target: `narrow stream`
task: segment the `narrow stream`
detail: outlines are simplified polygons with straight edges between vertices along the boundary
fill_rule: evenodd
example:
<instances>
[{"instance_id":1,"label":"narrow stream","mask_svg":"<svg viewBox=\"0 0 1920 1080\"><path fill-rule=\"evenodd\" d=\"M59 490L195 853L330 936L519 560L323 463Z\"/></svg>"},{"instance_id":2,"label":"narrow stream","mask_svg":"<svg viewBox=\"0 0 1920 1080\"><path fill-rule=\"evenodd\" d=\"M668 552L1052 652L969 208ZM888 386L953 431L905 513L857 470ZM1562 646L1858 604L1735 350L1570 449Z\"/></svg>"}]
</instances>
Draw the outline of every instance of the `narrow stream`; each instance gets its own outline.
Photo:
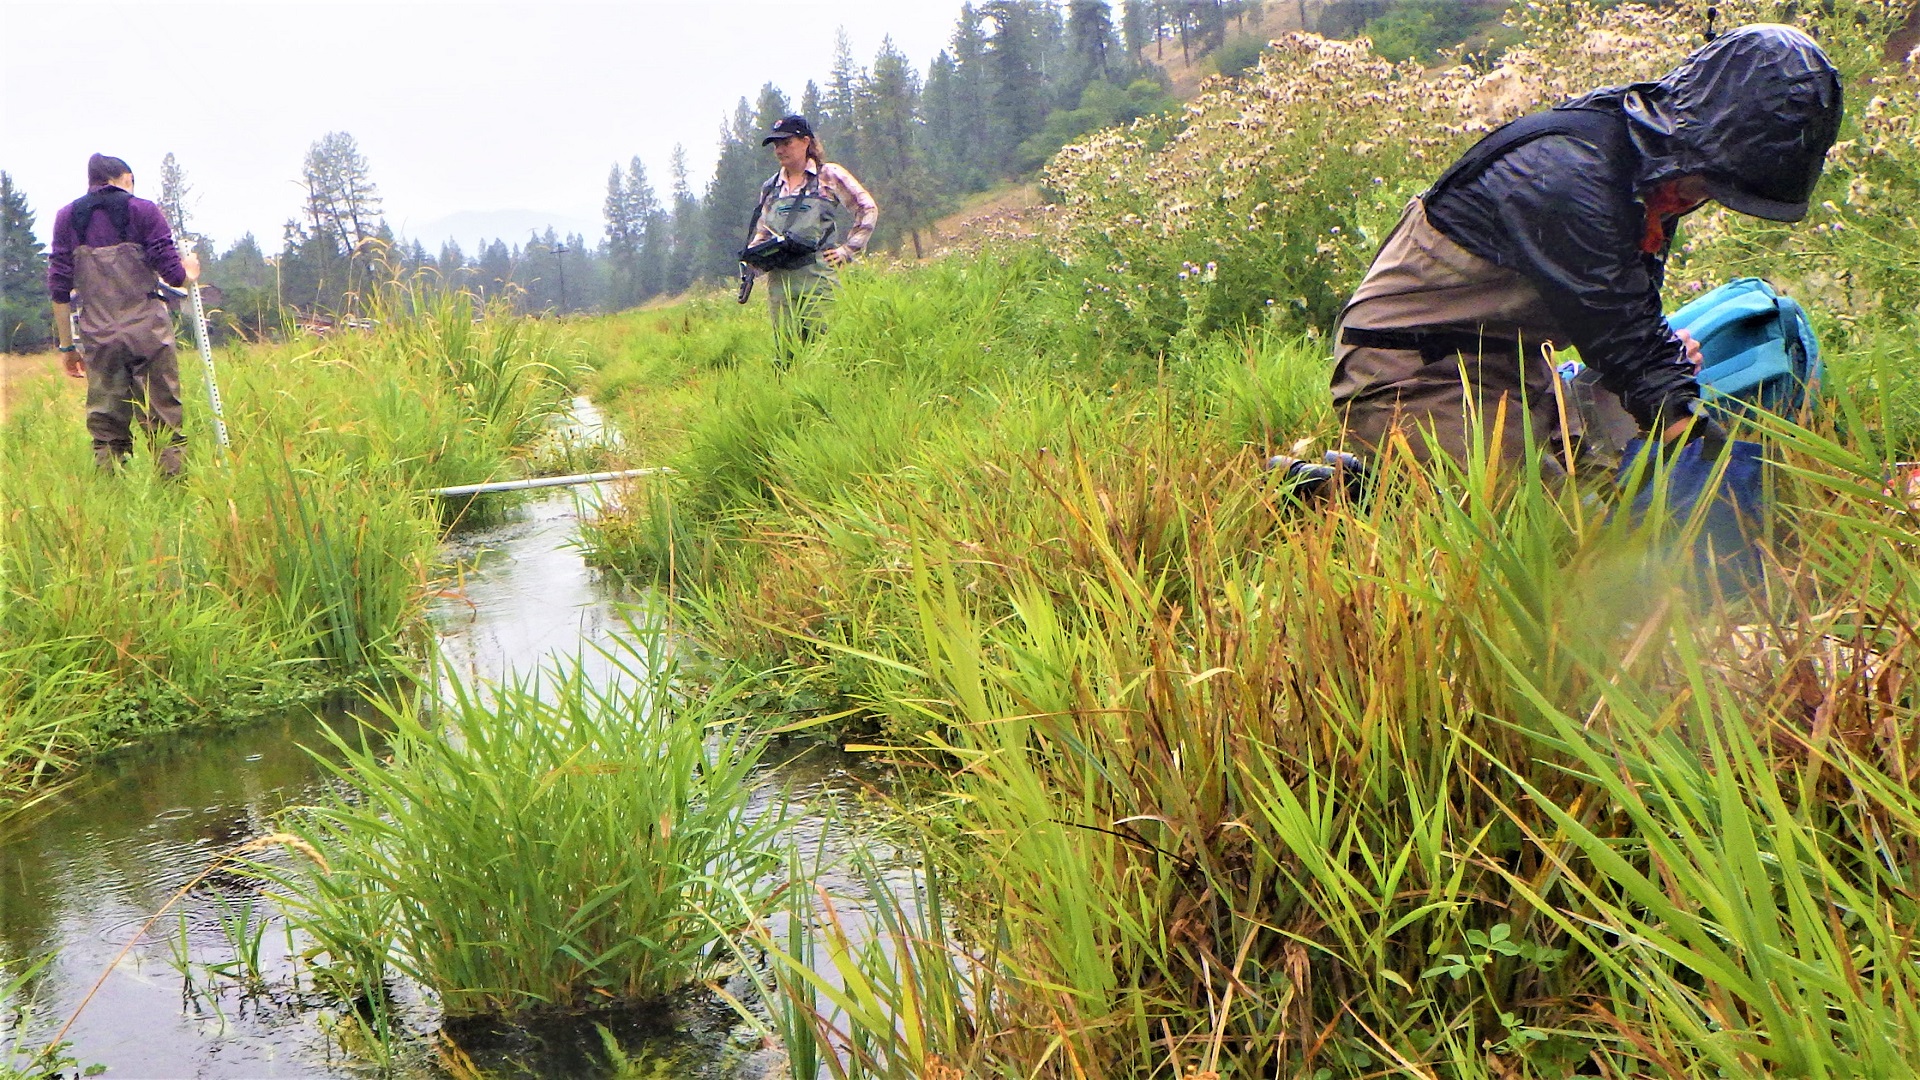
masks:
<instances>
[{"instance_id":1,"label":"narrow stream","mask_svg":"<svg viewBox=\"0 0 1920 1080\"><path fill-rule=\"evenodd\" d=\"M0 832L0 960L52 958L35 984L25 1026L9 1034L0 1015L0 1065L9 1046L38 1047L51 1040L99 981L99 988L65 1036L79 1066L105 1065L107 1077L258 1078L375 1075L373 1063L344 1053L327 1033L325 1004L291 995L297 940L249 882L217 872L191 890L116 964L115 958L154 912L224 852L270 831L276 814L324 794L324 770L305 748L322 746L318 724L349 732L357 724L350 701L223 730L196 731L160 738L94 765L79 782ZM555 658L582 656L593 672L595 651L632 616L618 591L585 566L574 544L580 514L591 512L593 494L564 491L525 503L504 524L451 538L449 559L468 568L460 588L433 605L443 661L463 680L495 681L531 673ZM465 1025L456 1034L461 1048L488 1077L574 1078L608 1075L597 1022L616 1034L629 1057L666 1077L759 1077L776 1057L717 998L698 993L670 1004L530 1027ZM798 813L792 839L804 850L845 848L839 823L860 818L861 763L828 749L793 756L772 752L764 791ZM235 938L255 938L266 991L251 994L213 969L236 960ZM439 1024L430 1004L414 993L406 1009L410 1025L424 1035ZM393 1073L402 1076L444 1076L423 1049Z\"/></svg>"}]
</instances>

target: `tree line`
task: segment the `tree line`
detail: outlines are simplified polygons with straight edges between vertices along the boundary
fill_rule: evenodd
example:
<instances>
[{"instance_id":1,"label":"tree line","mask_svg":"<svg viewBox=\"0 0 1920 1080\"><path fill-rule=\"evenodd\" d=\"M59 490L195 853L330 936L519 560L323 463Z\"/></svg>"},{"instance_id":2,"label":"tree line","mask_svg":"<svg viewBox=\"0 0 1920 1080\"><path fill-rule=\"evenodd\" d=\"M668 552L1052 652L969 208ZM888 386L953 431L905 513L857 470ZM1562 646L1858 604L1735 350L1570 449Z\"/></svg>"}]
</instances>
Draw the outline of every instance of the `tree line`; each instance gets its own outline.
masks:
<instances>
[{"instance_id":1,"label":"tree line","mask_svg":"<svg viewBox=\"0 0 1920 1080\"><path fill-rule=\"evenodd\" d=\"M774 169L759 140L775 119L796 111L809 117L829 156L859 176L883 208L875 249L924 254L933 222L969 195L1030 176L1061 146L1085 133L1175 106L1163 62L1191 63L1231 44L1248 46L1247 22L1262 14L1259 0L983 0L962 5L947 45L921 70L887 38L868 65L857 61L842 30L824 80L808 80L797 102L771 82L738 101L721 130L710 180L696 191L685 146L673 146L663 190L637 155L607 173L602 236L533 234L518 242L495 238L468 253L449 240L434 251L392 232L368 161L350 134L332 131L311 145L302 163L303 204L285 224L275 253L249 232L221 252L192 228L188 175L170 153L162 164L159 203L202 260L205 280L221 289L219 308L230 328L257 335L297 322L325 324L354 316L369 282L428 270L446 284L532 312L614 311L732 276L760 185ZM0 348L34 348L45 342L44 249L33 236L33 215L5 175L0 173ZM1436 0L1267 0L1296 8L1299 24L1344 33L1403 8L1424 9Z\"/></svg>"}]
</instances>

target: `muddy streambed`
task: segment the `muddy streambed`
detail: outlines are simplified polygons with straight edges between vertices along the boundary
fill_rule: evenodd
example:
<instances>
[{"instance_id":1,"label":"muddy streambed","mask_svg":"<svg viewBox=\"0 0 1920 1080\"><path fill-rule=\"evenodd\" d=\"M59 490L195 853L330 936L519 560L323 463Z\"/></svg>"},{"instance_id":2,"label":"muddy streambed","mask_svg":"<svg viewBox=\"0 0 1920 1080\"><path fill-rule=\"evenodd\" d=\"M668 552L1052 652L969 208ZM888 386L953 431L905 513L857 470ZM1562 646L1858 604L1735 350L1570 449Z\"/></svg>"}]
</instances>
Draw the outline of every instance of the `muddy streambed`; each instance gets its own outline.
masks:
<instances>
[{"instance_id":1,"label":"muddy streambed","mask_svg":"<svg viewBox=\"0 0 1920 1080\"><path fill-rule=\"evenodd\" d=\"M282 808L312 801L324 791L324 771L303 748L321 746L317 724L354 729L353 702L228 729L177 734L111 757L58 797L0 829L0 960L52 957L33 987L31 1008L17 1031L0 1016L0 1073L8 1047L40 1047L55 1035L99 981L99 988L65 1036L79 1066L103 1065L109 1077L296 1077L373 1075L381 1071L370 1059L345 1052L328 1033L329 1003L292 994L295 952L302 946L247 880L217 872L195 886L116 963L116 957L153 913L220 855L268 831ZM639 616L586 566L573 546L579 514L591 511L590 495L562 492L525 502L503 524L453 537L449 554L469 567L463 589L437 602L433 614L445 659L466 679L495 680L533 671L551 658L585 654ZM757 1077L778 1059L717 997L694 992L675 1002L525 1026L467 1025L454 1032L460 1047L487 1076L571 1078L609 1075L599 1024L614 1033L643 1076ZM861 789L874 778L861 761L827 750L773 750L763 777L767 802L784 799L796 815L793 841L832 860L861 829ZM401 988L405 1022L422 1035L439 1026L430 999ZM400 1076L444 1076L421 1040L395 1071ZM250 989L235 977L242 952L252 952L264 987ZM829 890L851 894L852 882L827 873Z\"/></svg>"}]
</instances>

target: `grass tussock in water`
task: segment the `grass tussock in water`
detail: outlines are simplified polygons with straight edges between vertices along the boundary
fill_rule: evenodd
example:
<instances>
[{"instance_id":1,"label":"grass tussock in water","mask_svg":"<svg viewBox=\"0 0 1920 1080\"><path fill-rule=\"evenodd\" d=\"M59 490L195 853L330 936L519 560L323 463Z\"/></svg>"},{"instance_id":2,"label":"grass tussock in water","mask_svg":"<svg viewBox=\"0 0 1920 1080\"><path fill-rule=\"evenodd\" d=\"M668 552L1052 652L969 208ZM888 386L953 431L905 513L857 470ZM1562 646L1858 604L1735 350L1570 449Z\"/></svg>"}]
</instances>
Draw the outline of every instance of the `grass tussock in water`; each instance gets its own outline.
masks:
<instances>
[{"instance_id":1,"label":"grass tussock in water","mask_svg":"<svg viewBox=\"0 0 1920 1080\"><path fill-rule=\"evenodd\" d=\"M410 706L389 709L393 732L380 750L340 743L339 800L300 812L285 824L313 853L295 871L278 875L294 925L315 941L314 973L321 986L347 998L381 997L391 975L403 975L436 992L448 1016L497 1015L658 999L704 976L726 952L722 941L764 912L782 860L771 844L784 819L778 809L755 804L753 779L763 747L752 735L715 727L727 692L692 701L675 694L658 635L635 630L618 638L612 658L620 678L591 684L579 663L563 664L540 677L478 692L455 682L429 715Z\"/></svg>"},{"instance_id":2,"label":"grass tussock in water","mask_svg":"<svg viewBox=\"0 0 1920 1080\"><path fill-rule=\"evenodd\" d=\"M233 450L216 454L198 365L189 354L181 362L190 449L189 468L178 483L159 478L144 447L117 477L96 474L75 383L47 383L0 428L0 656L0 795L31 784L77 759L145 732L255 709L387 663L414 647L440 527L437 508L417 490L507 473L564 400L571 365L550 329L477 310L466 298L396 286L385 294L377 328L281 345L243 345L224 352L220 369Z\"/></svg>"}]
</instances>

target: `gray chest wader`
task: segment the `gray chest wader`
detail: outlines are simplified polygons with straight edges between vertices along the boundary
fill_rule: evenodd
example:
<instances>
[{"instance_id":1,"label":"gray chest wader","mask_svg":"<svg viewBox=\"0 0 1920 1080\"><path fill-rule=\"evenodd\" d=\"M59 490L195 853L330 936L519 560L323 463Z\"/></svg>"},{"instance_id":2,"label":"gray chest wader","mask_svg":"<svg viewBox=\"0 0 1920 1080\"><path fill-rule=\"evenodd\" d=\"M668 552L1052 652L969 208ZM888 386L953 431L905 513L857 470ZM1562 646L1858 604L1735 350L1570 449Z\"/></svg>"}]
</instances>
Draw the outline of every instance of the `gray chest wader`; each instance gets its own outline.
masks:
<instances>
[{"instance_id":1,"label":"gray chest wader","mask_svg":"<svg viewBox=\"0 0 1920 1080\"><path fill-rule=\"evenodd\" d=\"M172 314L165 302L154 295L159 282L141 244L127 239L126 197L116 206L107 198L93 198L83 212L75 212L73 224L81 242L74 250L74 287L78 308L78 338L87 373L87 426L98 466L110 470L133 452L133 429L136 424L154 439L159 467L169 475L180 471L183 417ZM94 212L108 212L120 234L120 242L98 248L85 244L85 231Z\"/></svg>"},{"instance_id":2,"label":"gray chest wader","mask_svg":"<svg viewBox=\"0 0 1920 1080\"><path fill-rule=\"evenodd\" d=\"M833 267L826 263L822 255L839 243L838 219L843 207L839 200L825 191L817 176L813 176L799 194L779 196L769 207L763 221L771 231L816 245L816 255L802 267L767 272L769 304L781 353L790 356L793 349L821 331L822 323L819 307L832 290L838 277Z\"/></svg>"}]
</instances>

